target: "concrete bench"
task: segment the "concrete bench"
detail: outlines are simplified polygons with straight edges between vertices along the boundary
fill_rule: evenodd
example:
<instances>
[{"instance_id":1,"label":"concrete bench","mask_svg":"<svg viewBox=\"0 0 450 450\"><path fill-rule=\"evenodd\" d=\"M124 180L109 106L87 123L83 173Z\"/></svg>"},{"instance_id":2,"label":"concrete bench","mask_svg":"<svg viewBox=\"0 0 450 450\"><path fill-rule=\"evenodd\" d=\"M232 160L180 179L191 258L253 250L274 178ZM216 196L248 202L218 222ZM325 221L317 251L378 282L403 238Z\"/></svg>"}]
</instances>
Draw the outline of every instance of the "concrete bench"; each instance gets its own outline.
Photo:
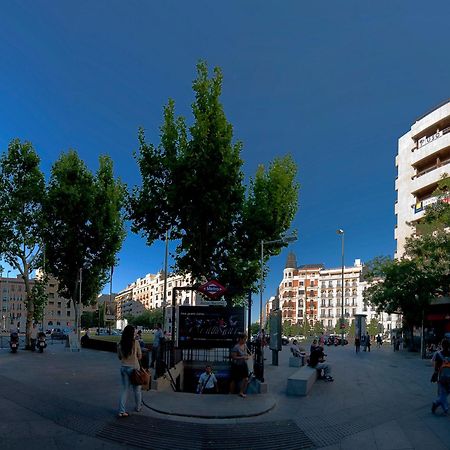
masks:
<instances>
[{"instance_id":1,"label":"concrete bench","mask_svg":"<svg viewBox=\"0 0 450 450\"><path fill-rule=\"evenodd\" d=\"M305 365L305 362L306 356L299 356L301 357L295 356L290 356L289 359L289 367L301 367Z\"/></svg>"},{"instance_id":2,"label":"concrete bench","mask_svg":"<svg viewBox=\"0 0 450 450\"><path fill-rule=\"evenodd\" d=\"M318 374L317 370L308 366L303 366L297 371L288 378L287 383L287 395L294 396L306 396L311 389L314 383L317 379Z\"/></svg>"}]
</instances>

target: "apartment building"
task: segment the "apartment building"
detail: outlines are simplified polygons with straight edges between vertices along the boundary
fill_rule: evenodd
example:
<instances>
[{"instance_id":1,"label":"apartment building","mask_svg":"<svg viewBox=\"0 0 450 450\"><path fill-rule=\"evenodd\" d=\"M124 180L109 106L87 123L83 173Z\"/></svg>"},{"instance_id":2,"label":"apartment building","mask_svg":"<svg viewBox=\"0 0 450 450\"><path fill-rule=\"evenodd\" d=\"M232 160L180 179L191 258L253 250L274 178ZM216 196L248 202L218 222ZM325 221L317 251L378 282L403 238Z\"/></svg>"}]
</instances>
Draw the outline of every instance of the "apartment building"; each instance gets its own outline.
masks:
<instances>
[{"instance_id":1,"label":"apartment building","mask_svg":"<svg viewBox=\"0 0 450 450\"><path fill-rule=\"evenodd\" d=\"M118 293L115 299L116 303L117 319L122 319L127 315L135 316L141 314L144 310L158 308L162 307L164 302L164 284L165 278L164 271L161 271L156 274L147 274L144 278L139 278L134 282L130 284L123 290ZM177 305L195 305L197 297L195 291L177 291L173 294L174 287L183 287L190 286L192 282L190 274L185 276L174 274L169 274L167 278L167 306L172 305L172 296L176 295L175 301Z\"/></svg>"},{"instance_id":2,"label":"apartment building","mask_svg":"<svg viewBox=\"0 0 450 450\"><path fill-rule=\"evenodd\" d=\"M19 274L16 278L0 278L1 304L0 302L1 318L0 329L9 331L12 324L21 331L25 331L27 310L25 304L26 296L25 283ZM41 325L44 330L55 328L69 329L74 326L75 314L73 303L64 298L60 297L58 293L58 283L55 278L50 277L45 290L47 297L47 303L44 309L44 316ZM92 311L96 309L95 305L83 307L81 311ZM32 278L29 283L33 286L35 281Z\"/></svg>"},{"instance_id":3,"label":"apartment building","mask_svg":"<svg viewBox=\"0 0 450 450\"><path fill-rule=\"evenodd\" d=\"M394 233L397 244L396 257L401 257L404 253L405 239L414 232L414 223L422 217L427 206L438 200L433 194L442 175L450 173L450 100L448 100L415 120L409 131L398 140L398 153L395 160L398 174L395 183L395 189L397 193L397 200L395 204L395 211L397 223ZM446 197L444 201L450 202L450 197Z\"/></svg>"},{"instance_id":4,"label":"apartment building","mask_svg":"<svg viewBox=\"0 0 450 450\"><path fill-rule=\"evenodd\" d=\"M282 312L282 321L294 324L301 324L307 321L313 326L319 320L325 328L331 330L338 324L342 314L342 294L344 294L344 318L352 323L356 314L365 314L367 322L375 318L380 324L380 330L387 331L401 326L398 315L379 314L363 301L363 293L368 283L360 279L363 266L360 260L356 259L352 267L344 267L344 284L342 284L342 267L326 269L323 264L312 264L297 266L295 254L291 252L288 256L285 268L283 272L283 279L279 285L280 305ZM271 304L267 303L266 314L270 312Z\"/></svg>"}]
</instances>

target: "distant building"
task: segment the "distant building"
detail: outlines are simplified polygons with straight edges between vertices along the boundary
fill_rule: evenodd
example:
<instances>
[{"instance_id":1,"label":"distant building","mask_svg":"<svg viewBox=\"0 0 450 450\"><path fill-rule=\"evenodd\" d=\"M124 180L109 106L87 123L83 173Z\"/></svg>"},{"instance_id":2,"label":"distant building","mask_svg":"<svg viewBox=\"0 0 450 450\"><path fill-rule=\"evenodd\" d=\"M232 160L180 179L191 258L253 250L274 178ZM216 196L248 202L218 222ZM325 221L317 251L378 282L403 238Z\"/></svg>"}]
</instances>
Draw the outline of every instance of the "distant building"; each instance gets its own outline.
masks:
<instances>
[{"instance_id":1,"label":"distant building","mask_svg":"<svg viewBox=\"0 0 450 450\"><path fill-rule=\"evenodd\" d=\"M163 306L164 298L164 282L165 278L163 270L155 274L147 274L144 278L139 278L117 294L115 301L116 305L117 319L122 319L128 315L135 316L140 314L147 309L159 308ZM179 287L190 286L192 282L191 276L189 274L185 276L173 274L167 276L167 306L172 305L173 287ZM175 296L177 296L175 301L177 305L195 305L197 300L196 291L178 291Z\"/></svg>"},{"instance_id":2,"label":"distant building","mask_svg":"<svg viewBox=\"0 0 450 450\"><path fill-rule=\"evenodd\" d=\"M344 293L344 318L351 324L354 319L355 314L366 314L368 323L373 318L380 322L380 331L387 331L400 325L396 315L379 314L363 301L363 291L367 286L367 282L361 280L362 264L360 260L356 259L353 266L344 268L344 283L342 287L342 267L327 269L321 264L310 264L297 266L295 255L291 252L288 256L286 266L283 272L283 279L279 285L280 301L280 307L282 311L282 321L294 324L302 324L306 321L312 326L318 321L328 330L333 330L339 322L342 314L342 293Z\"/></svg>"},{"instance_id":3,"label":"distant building","mask_svg":"<svg viewBox=\"0 0 450 450\"><path fill-rule=\"evenodd\" d=\"M442 175L446 173L450 175L450 99L417 119L412 125L409 131L398 140L398 153L395 160L398 174L394 184L397 192L397 200L395 204L395 211L397 222L394 234L397 244L396 257L401 257L404 253L405 240L414 232L414 223L423 217L426 207L438 200L433 194ZM444 200L450 203L450 196Z\"/></svg>"}]
</instances>

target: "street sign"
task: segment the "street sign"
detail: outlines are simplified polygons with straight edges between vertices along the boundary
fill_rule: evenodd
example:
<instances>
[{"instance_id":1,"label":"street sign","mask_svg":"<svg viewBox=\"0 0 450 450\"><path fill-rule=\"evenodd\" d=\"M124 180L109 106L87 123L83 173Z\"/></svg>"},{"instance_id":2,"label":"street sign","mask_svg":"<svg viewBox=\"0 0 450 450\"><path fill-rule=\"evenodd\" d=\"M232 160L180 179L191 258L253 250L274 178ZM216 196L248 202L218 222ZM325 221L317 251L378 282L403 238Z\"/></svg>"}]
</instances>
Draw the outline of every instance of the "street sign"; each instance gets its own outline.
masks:
<instances>
[{"instance_id":1,"label":"street sign","mask_svg":"<svg viewBox=\"0 0 450 450\"><path fill-rule=\"evenodd\" d=\"M197 290L203 294L207 296L212 299L216 299L222 296L227 290L227 289L218 282L215 280L211 280L199 286Z\"/></svg>"}]
</instances>

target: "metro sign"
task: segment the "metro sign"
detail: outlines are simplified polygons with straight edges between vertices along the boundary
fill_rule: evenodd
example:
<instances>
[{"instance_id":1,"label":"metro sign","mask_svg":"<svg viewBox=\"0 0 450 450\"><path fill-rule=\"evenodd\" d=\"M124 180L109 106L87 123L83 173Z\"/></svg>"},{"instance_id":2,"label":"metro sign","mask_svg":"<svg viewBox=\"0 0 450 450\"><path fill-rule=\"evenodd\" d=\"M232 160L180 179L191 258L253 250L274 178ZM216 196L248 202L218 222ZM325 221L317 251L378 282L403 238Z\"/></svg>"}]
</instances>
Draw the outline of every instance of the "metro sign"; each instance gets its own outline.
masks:
<instances>
[{"instance_id":1,"label":"metro sign","mask_svg":"<svg viewBox=\"0 0 450 450\"><path fill-rule=\"evenodd\" d=\"M227 289L218 282L214 280L211 280L199 286L197 290L212 299L216 299L222 296L227 290Z\"/></svg>"}]
</instances>

